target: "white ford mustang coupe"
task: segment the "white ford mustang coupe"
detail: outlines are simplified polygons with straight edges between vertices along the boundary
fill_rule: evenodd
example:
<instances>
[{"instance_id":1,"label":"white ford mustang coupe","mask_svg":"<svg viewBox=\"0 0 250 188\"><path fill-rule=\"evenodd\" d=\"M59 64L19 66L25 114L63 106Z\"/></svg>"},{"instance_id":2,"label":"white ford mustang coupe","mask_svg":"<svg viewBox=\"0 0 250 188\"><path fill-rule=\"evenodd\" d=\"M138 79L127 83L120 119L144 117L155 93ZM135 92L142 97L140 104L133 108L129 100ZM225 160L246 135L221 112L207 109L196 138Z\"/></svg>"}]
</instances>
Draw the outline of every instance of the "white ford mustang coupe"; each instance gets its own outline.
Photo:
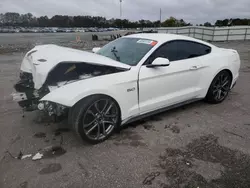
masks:
<instances>
[{"instance_id":1,"label":"white ford mustang coupe","mask_svg":"<svg viewBox=\"0 0 250 188\"><path fill-rule=\"evenodd\" d=\"M18 102L21 107L27 110L33 110L38 109L46 112L51 116L67 115L69 122L82 139L94 144L101 142L110 137L116 128L128 123L162 111L198 100L204 99L211 103L221 103L226 97L238 79L240 66L240 57L236 50L220 48L206 42L185 36L169 34L136 34L123 37L109 43L101 48L94 48L93 53L52 45L38 45L26 54L21 65L20 81L14 87L16 92L12 94L14 100Z\"/></svg>"}]
</instances>

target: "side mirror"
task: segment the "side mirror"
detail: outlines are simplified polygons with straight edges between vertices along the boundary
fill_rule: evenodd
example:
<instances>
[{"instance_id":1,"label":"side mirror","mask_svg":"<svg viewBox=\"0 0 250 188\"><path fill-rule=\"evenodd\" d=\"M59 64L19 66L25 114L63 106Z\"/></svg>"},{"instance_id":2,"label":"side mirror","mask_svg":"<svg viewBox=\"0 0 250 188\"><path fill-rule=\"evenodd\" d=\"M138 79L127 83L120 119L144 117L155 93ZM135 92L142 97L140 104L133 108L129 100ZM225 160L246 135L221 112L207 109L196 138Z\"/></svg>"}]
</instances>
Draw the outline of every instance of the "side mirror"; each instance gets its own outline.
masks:
<instances>
[{"instance_id":1,"label":"side mirror","mask_svg":"<svg viewBox=\"0 0 250 188\"><path fill-rule=\"evenodd\" d=\"M146 66L146 67L151 68L158 67L162 67L169 66L170 65L170 61L168 59L159 57L155 59L151 64L147 65Z\"/></svg>"},{"instance_id":2,"label":"side mirror","mask_svg":"<svg viewBox=\"0 0 250 188\"><path fill-rule=\"evenodd\" d=\"M93 53L96 53L102 48L98 47L94 47L92 50Z\"/></svg>"}]
</instances>

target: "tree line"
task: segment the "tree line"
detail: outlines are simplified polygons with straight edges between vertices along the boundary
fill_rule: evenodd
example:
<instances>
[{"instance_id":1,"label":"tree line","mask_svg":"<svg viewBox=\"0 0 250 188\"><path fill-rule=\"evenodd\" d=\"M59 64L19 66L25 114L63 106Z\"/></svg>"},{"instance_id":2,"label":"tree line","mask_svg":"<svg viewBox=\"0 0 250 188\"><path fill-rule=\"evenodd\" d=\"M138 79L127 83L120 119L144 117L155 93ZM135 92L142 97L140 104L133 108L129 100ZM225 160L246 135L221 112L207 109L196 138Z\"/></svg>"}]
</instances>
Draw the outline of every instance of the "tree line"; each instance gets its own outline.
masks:
<instances>
[{"instance_id":1,"label":"tree line","mask_svg":"<svg viewBox=\"0 0 250 188\"><path fill-rule=\"evenodd\" d=\"M173 17L171 17L162 22L158 21L143 20L135 21L131 21L127 19L106 19L105 17L95 16L74 16L60 15L56 15L50 18L47 16L36 17L29 13L25 14L21 14L13 12L8 12L4 14L0 14L0 26L28 27L87 27L93 27L106 28L110 27L127 28L131 28L154 27L175 27L190 26L193 24L185 22L182 18L179 20ZM209 27L214 26L222 26L245 25L250 25L250 19L242 19L236 18L238 19L233 19L217 20L214 25L208 22L204 23L199 26L205 26Z\"/></svg>"}]
</instances>

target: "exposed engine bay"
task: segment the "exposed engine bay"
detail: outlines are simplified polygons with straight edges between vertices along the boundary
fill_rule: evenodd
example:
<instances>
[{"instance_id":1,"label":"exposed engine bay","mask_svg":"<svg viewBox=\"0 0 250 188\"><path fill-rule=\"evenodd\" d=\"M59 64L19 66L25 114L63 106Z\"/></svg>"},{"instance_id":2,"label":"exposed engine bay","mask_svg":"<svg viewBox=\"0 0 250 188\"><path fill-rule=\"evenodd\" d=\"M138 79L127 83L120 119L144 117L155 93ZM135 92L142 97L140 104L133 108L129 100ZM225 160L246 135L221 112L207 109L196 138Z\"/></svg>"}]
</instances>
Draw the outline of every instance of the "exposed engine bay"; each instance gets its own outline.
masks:
<instances>
[{"instance_id":1,"label":"exposed engine bay","mask_svg":"<svg viewBox=\"0 0 250 188\"><path fill-rule=\"evenodd\" d=\"M63 62L58 64L48 75L46 81L40 89L35 89L32 74L33 73L23 72L20 73L20 79L14 86L17 93L12 94L14 100L18 102L18 103L24 110L29 111L37 110L38 109L47 111L50 115L54 115L54 114L58 116L62 115L66 107L58 104L54 104L51 102L39 103L40 99L53 90L70 83L85 79L88 79L93 77L105 75L120 72L125 70L114 67L99 65L94 65L86 63Z\"/></svg>"}]
</instances>

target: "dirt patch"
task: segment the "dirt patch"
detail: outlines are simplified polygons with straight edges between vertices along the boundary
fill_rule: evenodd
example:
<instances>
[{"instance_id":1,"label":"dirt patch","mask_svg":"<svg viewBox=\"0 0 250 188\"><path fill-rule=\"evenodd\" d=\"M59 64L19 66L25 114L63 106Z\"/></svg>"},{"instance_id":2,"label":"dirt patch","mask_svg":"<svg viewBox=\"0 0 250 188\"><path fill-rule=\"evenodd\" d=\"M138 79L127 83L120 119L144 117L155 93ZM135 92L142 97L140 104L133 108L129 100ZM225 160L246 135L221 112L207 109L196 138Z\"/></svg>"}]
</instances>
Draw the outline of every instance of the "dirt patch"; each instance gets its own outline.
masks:
<instances>
[{"instance_id":1,"label":"dirt patch","mask_svg":"<svg viewBox=\"0 0 250 188\"><path fill-rule=\"evenodd\" d=\"M150 174L144 179L143 184L146 185L152 185L153 180L160 175L160 172L153 172Z\"/></svg>"},{"instance_id":2,"label":"dirt patch","mask_svg":"<svg viewBox=\"0 0 250 188\"><path fill-rule=\"evenodd\" d=\"M157 121L162 121L163 120L160 115L153 115L155 116L151 116L145 119L148 119L146 120Z\"/></svg>"},{"instance_id":3,"label":"dirt patch","mask_svg":"<svg viewBox=\"0 0 250 188\"><path fill-rule=\"evenodd\" d=\"M35 133L33 137L38 138L45 138L46 137L46 133L42 132L37 132L39 133Z\"/></svg>"},{"instance_id":4,"label":"dirt patch","mask_svg":"<svg viewBox=\"0 0 250 188\"><path fill-rule=\"evenodd\" d=\"M43 175L48 174L54 173L60 171L62 168L61 164L57 163L51 163L53 164L49 164L44 168L39 171L39 174Z\"/></svg>"},{"instance_id":5,"label":"dirt patch","mask_svg":"<svg viewBox=\"0 0 250 188\"><path fill-rule=\"evenodd\" d=\"M180 128L176 126L173 126L169 129L174 133L179 134L180 132Z\"/></svg>"},{"instance_id":6,"label":"dirt patch","mask_svg":"<svg viewBox=\"0 0 250 188\"><path fill-rule=\"evenodd\" d=\"M26 181L22 182L18 187L19 188L27 188L28 186L28 182Z\"/></svg>"},{"instance_id":7,"label":"dirt patch","mask_svg":"<svg viewBox=\"0 0 250 188\"><path fill-rule=\"evenodd\" d=\"M183 150L177 149L172 149L168 148L160 157L159 163L159 167L164 170L167 181L162 184L166 187L168 186L172 188L182 187L189 188L197 187L210 188L250 188L250 157L238 151L229 149L218 144L218 138L212 135L208 135L195 140L191 143L186 146ZM213 177L213 179L209 180L202 175L197 169L194 164L196 160L206 163L213 163L222 166L223 171L218 173L217 177ZM207 172L214 174L213 170L206 169Z\"/></svg>"},{"instance_id":8,"label":"dirt patch","mask_svg":"<svg viewBox=\"0 0 250 188\"><path fill-rule=\"evenodd\" d=\"M174 123L172 123L164 126L166 127L163 128L171 130L173 133L178 134L180 133L180 129L177 125L177 122Z\"/></svg>"},{"instance_id":9,"label":"dirt patch","mask_svg":"<svg viewBox=\"0 0 250 188\"><path fill-rule=\"evenodd\" d=\"M79 167L83 172L85 176L85 177L89 177L89 173L87 169L86 169L82 163L78 162L78 165Z\"/></svg>"},{"instance_id":10,"label":"dirt patch","mask_svg":"<svg viewBox=\"0 0 250 188\"><path fill-rule=\"evenodd\" d=\"M54 135L57 136L61 135L61 134L66 132L70 132L70 129L68 128L59 128L54 131Z\"/></svg>"},{"instance_id":11,"label":"dirt patch","mask_svg":"<svg viewBox=\"0 0 250 188\"><path fill-rule=\"evenodd\" d=\"M42 153L43 153L43 158L51 158L60 156L65 154L66 152L66 150L60 146L51 146L46 148L45 148Z\"/></svg>"},{"instance_id":12,"label":"dirt patch","mask_svg":"<svg viewBox=\"0 0 250 188\"><path fill-rule=\"evenodd\" d=\"M144 129L149 130L153 129L155 127L151 124L147 123L143 125Z\"/></svg>"},{"instance_id":13,"label":"dirt patch","mask_svg":"<svg viewBox=\"0 0 250 188\"><path fill-rule=\"evenodd\" d=\"M17 136L16 137L11 139L11 145L15 143L21 139L21 136L19 135Z\"/></svg>"}]
</instances>

